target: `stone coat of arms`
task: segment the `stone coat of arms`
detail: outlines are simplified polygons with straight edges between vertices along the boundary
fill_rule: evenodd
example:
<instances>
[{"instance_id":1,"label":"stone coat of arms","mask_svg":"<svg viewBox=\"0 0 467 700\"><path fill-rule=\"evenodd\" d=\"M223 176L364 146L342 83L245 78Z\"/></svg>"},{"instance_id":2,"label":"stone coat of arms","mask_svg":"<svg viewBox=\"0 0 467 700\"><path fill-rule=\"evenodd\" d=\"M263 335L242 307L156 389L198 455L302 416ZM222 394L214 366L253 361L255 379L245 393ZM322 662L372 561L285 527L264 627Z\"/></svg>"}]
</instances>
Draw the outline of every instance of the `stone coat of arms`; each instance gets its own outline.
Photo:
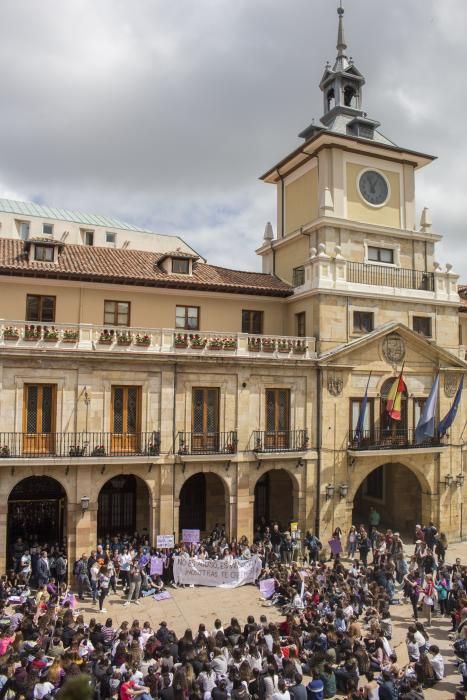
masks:
<instances>
[{"instance_id":1,"label":"stone coat of arms","mask_svg":"<svg viewBox=\"0 0 467 700\"><path fill-rule=\"evenodd\" d=\"M397 334L391 334L386 336L382 345L382 351L385 359L392 364L399 364L404 359L406 350L405 349L405 344L402 338Z\"/></svg>"}]
</instances>

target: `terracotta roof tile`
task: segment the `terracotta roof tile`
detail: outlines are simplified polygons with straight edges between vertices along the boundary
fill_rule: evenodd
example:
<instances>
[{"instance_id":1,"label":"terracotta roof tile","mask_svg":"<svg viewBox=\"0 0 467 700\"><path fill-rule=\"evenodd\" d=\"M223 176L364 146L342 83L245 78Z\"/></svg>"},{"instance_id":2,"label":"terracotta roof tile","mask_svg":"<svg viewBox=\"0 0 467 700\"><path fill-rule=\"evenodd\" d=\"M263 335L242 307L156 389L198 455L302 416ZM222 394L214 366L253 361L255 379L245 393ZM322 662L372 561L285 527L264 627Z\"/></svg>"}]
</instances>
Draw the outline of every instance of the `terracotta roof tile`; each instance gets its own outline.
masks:
<instances>
[{"instance_id":1,"label":"terracotta roof tile","mask_svg":"<svg viewBox=\"0 0 467 700\"><path fill-rule=\"evenodd\" d=\"M158 264L165 255L154 252L74 245L64 245L60 252L56 263L30 261L24 241L13 239L0 239L0 275L18 275L122 284L132 284L146 286L222 291L235 293L285 297L293 294L293 288L274 276L262 273L238 271L198 262L193 263L193 275L167 273Z\"/></svg>"}]
</instances>

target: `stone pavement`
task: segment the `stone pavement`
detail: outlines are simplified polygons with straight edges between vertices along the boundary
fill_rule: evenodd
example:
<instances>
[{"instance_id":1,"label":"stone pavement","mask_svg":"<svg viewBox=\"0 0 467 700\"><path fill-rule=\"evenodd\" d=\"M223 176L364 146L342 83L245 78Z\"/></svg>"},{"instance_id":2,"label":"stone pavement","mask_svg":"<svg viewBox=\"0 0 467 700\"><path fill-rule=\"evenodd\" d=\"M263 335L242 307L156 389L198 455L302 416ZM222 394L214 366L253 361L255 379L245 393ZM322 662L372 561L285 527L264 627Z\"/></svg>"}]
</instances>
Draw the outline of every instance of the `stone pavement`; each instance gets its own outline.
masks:
<instances>
[{"instance_id":1,"label":"stone pavement","mask_svg":"<svg viewBox=\"0 0 467 700\"><path fill-rule=\"evenodd\" d=\"M214 620L219 617L224 623L237 616L241 624L245 623L247 615L252 614L257 620L262 613L270 620L274 622L284 619L274 607L265 607L260 598L258 589L251 585L234 589L210 588L204 587L169 589L172 599L156 602L151 597L140 599L140 606L132 604L126 608L123 604L125 600L120 593L110 595L106 600L107 614L99 614L97 608L88 602L79 607L88 621L92 616L103 622L110 616L115 624L136 619L142 623L147 620L154 629L163 621L180 636L186 628L190 628L195 632L202 621L210 631L213 627ZM447 638L450 627L450 618L433 617L432 626L428 630L431 642L438 644L446 663L446 678L435 687L425 691L426 700L454 700L455 689L459 684L460 677L453 664L454 658L451 641ZM396 605L391 608L394 632L391 644L397 649L400 644L405 650L405 639L407 627L411 620L412 611L409 605ZM458 556L467 562L467 543L449 546L447 560L448 564ZM403 659L403 651L399 654Z\"/></svg>"}]
</instances>

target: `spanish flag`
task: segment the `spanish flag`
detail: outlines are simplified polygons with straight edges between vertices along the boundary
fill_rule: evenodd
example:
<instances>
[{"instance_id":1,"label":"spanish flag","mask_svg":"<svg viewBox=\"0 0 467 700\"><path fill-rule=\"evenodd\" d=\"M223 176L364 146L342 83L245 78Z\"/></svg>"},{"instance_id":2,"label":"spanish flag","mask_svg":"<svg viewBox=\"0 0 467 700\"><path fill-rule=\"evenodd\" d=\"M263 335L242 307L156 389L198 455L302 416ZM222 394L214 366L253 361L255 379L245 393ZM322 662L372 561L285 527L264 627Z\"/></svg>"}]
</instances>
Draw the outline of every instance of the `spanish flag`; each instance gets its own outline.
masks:
<instances>
[{"instance_id":1,"label":"spanish flag","mask_svg":"<svg viewBox=\"0 0 467 700\"><path fill-rule=\"evenodd\" d=\"M403 393L407 391L406 385L403 379L402 370L399 376L394 382L388 394L386 409L390 417L394 420L401 421L401 413L402 397Z\"/></svg>"}]
</instances>

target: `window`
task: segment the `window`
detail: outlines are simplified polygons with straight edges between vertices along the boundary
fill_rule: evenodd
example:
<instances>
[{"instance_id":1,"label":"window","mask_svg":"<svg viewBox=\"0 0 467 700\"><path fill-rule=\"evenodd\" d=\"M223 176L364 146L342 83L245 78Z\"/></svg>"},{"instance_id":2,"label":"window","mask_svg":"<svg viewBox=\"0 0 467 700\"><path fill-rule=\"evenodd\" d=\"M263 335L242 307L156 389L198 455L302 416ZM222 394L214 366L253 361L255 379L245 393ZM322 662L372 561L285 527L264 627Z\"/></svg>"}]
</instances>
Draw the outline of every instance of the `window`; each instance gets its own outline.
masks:
<instances>
[{"instance_id":1,"label":"window","mask_svg":"<svg viewBox=\"0 0 467 700\"><path fill-rule=\"evenodd\" d=\"M188 259L178 258L172 258L172 273L183 274L189 274L190 270L190 262Z\"/></svg>"},{"instance_id":2,"label":"window","mask_svg":"<svg viewBox=\"0 0 467 700\"><path fill-rule=\"evenodd\" d=\"M20 222L19 225L19 233L22 240L28 240L29 236L30 228L30 223L28 222Z\"/></svg>"},{"instance_id":3,"label":"window","mask_svg":"<svg viewBox=\"0 0 467 700\"><path fill-rule=\"evenodd\" d=\"M54 247L52 246L43 245L35 244L34 249L34 260L37 261L50 262L54 262Z\"/></svg>"},{"instance_id":4,"label":"window","mask_svg":"<svg viewBox=\"0 0 467 700\"><path fill-rule=\"evenodd\" d=\"M299 337L306 337L306 312L301 312L295 315L295 319L296 335Z\"/></svg>"},{"instance_id":5,"label":"window","mask_svg":"<svg viewBox=\"0 0 467 700\"><path fill-rule=\"evenodd\" d=\"M263 334L263 319L264 315L262 311L248 310L242 310L242 332L252 334Z\"/></svg>"},{"instance_id":6,"label":"window","mask_svg":"<svg viewBox=\"0 0 467 700\"><path fill-rule=\"evenodd\" d=\"M274 450L287 449L289 444L290 414L290 391L287 389L266 389L266 422L265 449Z\"/></svg>"},{"instance_id":7,"label":"window","mask_svg":"<svg viewBox=\"0 0 467 700\"><path fill-rule=\"evenodd\" d=\"M42 230L43 234L46 235L52 236L53 234L53 224L45 223L43 223Z\"/></svg>"},{"instance_id":8,"label":"window","mask_svg":"<svg viewBox=\"0 0 467 700\"><path fill-rule=\"evenodd\" d=\"M394 264L394 250L390 249L368 246L368 260L371 261L389 264Z\"/></svg>"},{"instance_id":9,"label":"window","mask_svg":"<svg viewBox=\"0 0 467 700\"><path fill-rule=\"evenodd\" d=\"M219 388L193 388L192 393L192 442L191 446L192 452L197 453L216 452L219 447Z\"/></svg>"},{"instance_id":10,"label":"window","mask_svg":"<svg viewBox=\"0 0 467 700\"><path fill-rule=\"evenodd\" d=\"M384 500L384 465L377 468L369 474L364 483L363 490L363 495L371 499Z\"/></svg>"},{"instance_id":11,"label":"window","mask_svg":"<svg viewBox=\"0 0 467 700\"><path fill-rule=\"evenodd\" d=\"M56 385L46 384L25 384L23 400L23 452L27 454L50 454L54 452L54 438L56 418Z\"/></svg>"},{"instance_id":12,"label":"window","mask_svg":"<svg viewBox=\"0 0 467 700\"><path fill-rule=\"evenodd\" d=\"M176 306L176 329L195 330L199 330L199 307L185 306Z\"/></svg>"},{"instance_id":13,"label":"window","mask_svg":"<svg viewBox=\"0 0 467 700\"><path fill-rule=\"evenodd\" d=\"M55 296L35 295L28 294L26 297L26 321L42 322L47 323L51 323L55 322L55 312L56 298Z\"/></svg>"},{"instance_id":14,"label":"window","mask_svg":"<svg viewBox=\"0 0 467 700\"><path fill-rule=\"evenodd\" d=\"M136 386L112 386L112 433L117 435L124 434L136 434L139 430L139 404L140 388Z\"/></svg>"},{"instance_id":15,"label":"window","mask_svg":"<svg viewBox=\"0 0 467 700\"><path fill-rule=\"evenodd\" d=\"M413 316L413 330L423 336L428 337L432 337L431 317L427 317Z\"/></svg>"},{"instance_id":16,"label":"window","mask_svg":"<svg viewBox=\"0 0 467 700\"><path fill-rule=\"evenodd\" d=\"M106 243L113 245L115 245L116 241L116 234L112 232L106 232Z\"/></svg>"},{"instance_id":17,"label":"window","mask_svg":"<svg viewBox=\"0 0 467 700\"><path fill-rule=\"evenodd\" d=\"M373 312L359 311L353 311L353 329L354 333L367 333L372 331L374 327L374 316Z\"/></svg>"},{"instance_id":18,"label":"window","mask_svg":"<svg viewBox=\"0 0 467 700\"><path fill-rule=\"evenodd\" d=\"M362 441L371 437L372 427L374 423L374 412L373 399L368 399L363 424L363 430ZM351 420L351 432L353 437L355 437L355 432L357 428L361 408L363 399L351 399L351 410L350 414Z\"/></svg>"},{"instance_id":19,"label":"window","mask_svg":"<svg viewBox=\"0 0 467 700\"><path fill-rule=\"evenodd\" d=\"M84 241L85 245L89 246L93 246L94 244L94 232L92 231L85 231L84 234Z\"/></svg>"},{"instance_id":20,"label":"window","mask_svg":"<svg viewBox=\"0 0 467 700\"><path fill-rule=\"evenodd\" d=\"M294 268L293 271L293 279L292 283L294 287L300 286L304 284L305 280L305 270L303 266L299 266L301 267Z\"/></svg>"},{"instance_id":21,"label":"window","mask_svg":"<svg viewBox=\"0 0 467 700\"><path fill-rule=\"evenodd\" d=\"M105 300L104 303L104 324L108 325L123 326L129 326L130 322L130 302Z\"/></svg>"}]
</instances>

